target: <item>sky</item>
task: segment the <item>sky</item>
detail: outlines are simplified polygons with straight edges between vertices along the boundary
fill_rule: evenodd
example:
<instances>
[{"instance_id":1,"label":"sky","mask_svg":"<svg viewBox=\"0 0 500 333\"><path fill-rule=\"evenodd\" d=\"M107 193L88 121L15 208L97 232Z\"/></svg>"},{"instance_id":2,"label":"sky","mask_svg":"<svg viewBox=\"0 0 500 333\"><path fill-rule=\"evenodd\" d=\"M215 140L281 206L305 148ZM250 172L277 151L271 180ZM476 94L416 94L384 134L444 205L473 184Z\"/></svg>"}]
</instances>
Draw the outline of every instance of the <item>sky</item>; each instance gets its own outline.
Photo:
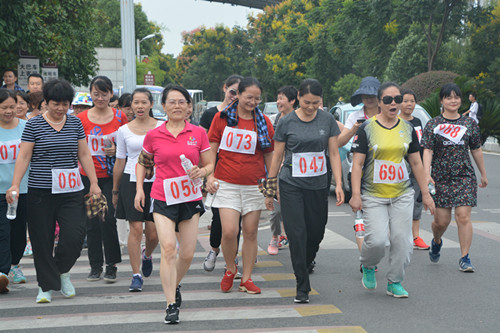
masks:
<instances>
[{"instance_id":1,"label":"sky","mask_svg":"<svg viewBox=\"0 0 500 333\"><path fill-rule=\"evenodd\" d=\"M213 27L217 24L222 24L229 27L237 25L246 27L248 21L247 16L251 14L255 15L261 11L257 9L240 6L234 6L227 4L198 0L134 0L135 3L140 3L149 20L155 22L168 29L162 31L163 38L165 45L161 52L172 54L176 57L182 50L182 40L181 33L184 31L190 31L202 25L206 27Z\"/></svg>"}]
</instances>

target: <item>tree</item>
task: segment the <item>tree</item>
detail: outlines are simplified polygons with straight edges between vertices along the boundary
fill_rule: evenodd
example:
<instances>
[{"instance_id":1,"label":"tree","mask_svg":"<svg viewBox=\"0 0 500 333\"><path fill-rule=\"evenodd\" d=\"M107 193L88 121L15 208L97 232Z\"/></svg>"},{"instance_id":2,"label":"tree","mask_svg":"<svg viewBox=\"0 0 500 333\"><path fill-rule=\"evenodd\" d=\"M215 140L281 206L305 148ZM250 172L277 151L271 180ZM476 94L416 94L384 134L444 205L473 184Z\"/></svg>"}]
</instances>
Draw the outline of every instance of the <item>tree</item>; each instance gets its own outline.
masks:
<instances>
[{"instance_id":1,"label":"tree","mask_svg":"<svg viewBox=\"0 0 500 333\"><path fill-rule=\"evenodd\" d=\"M16 67L19 60L19 51L22 50L40 59L41 63L53 62L57 64L59 69L59 76L66 79L76 85L85 85L89 83L89 77L95 74L97 63L95 56L96 38L100 17L95 0L70 0L64 1L36 0L11 0L0 2L0 26L2 30L0 37L0 63L4 64L9 67Z\"/></svg>"},{"instance_id":2,"label":"tree","mask_svg":"<svg viewBox=\"0 0 500 333\"><path fill-rule=\"evenodd\" d=\"M350 98L355 91L359 88L362 78L353 74L346 74L342 78L338 80L332 88L332 94L335 99L339 101L343 101L349 104Z\"/></svg>"}]
</instances>

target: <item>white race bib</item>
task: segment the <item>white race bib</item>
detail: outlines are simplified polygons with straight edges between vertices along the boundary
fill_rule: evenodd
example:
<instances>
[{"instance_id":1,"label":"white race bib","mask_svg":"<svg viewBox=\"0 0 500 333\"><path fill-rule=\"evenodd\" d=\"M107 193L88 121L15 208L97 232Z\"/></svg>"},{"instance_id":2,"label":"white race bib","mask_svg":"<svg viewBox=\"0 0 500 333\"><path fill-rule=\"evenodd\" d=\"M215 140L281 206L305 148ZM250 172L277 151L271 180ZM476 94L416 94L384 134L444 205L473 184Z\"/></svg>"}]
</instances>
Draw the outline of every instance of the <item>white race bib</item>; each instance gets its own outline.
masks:
<instances>
[{"instance_id":1,"label":"white race bib","mask_svg":"<svg viewBox=\"0 0 500 333\"><path fill-rule=\"evenodd\" d=\"M167 205L171 205L176 204L198 200L202 200L201 187L196 187L192 182L188 175L178 177L166 179L163 182L165 196Z\"/></svg>"},{"instance_id":2,"label":"white race bib","mask_svg":"<svg viewBox=\"0 0 500 333\"><path fill-rule=\"evenodd\" d=\"M421 142L422 137L423 133L422 128L421 126L418 126L414 127L414 129L417 135L419 143Z\"/></svg>"},{"instance_id":3,"label":"white race bib","mask_svg":"<svg viewBox=\"0 0 500 333\"><path fill-rule=\"evenodd\" d=\"M394 184L403 182L408 180L409 176L407 168L404 159L399 164L391 161L379 160L374 160L374 173L373 182L375 183Z\"/></svg>"},{"instance_id":4,"label":"white race bib","mask_svg":"<svg viewBox=\"0 0 500 333\"><path fill-rule=\"evenodd\" d=\"M52 194L67 193L75 192L85 189L81 179L80 173L78 167L73 169L52 169Z\"/></svg>"},{"instance_id":5,"label":"white race bib","mask_svg":"<svg viewBox=\"0 0 500 333\"><path fill-rule=\"evenodd\" d=\"M466 132L467 131L467 127L459 125L453 124L448 124L444 123L446 124L440 124L434 128L433 132L435 133L433 134L438 134L451 141L455 143L459 143L463 136Z\"/></svg>"},{"instance_id":6,"label":"white race bib","mask_svg":"<svg viewBox=\"0 0 500 333\"><path fill-rule=\"evenodd\" d=\"M4 141L0 141L0 164L8 164L15 163L17 156L19 152L21 140L19 139L13 139L15 140Z\"/></svg>"},{"instance_id":7,"label":"white race bib","mask_svg":"<svg viewBox=\"0 0 500 333\"><path fill-rule=\"evenodd\" d=\"M230 127L226 126L223 133L219 148L228 151L240 153L245 154L254 154L256 149L257 141L257 133L253 131L235 128Z\"/></svg>"},{"instance_id":8,"label":"white race bib","mask_svg":"<svg viewBox=\"0 0 500 333\"><path fill-rule=\"evenodd\" d=\"M108 148L106 146L107 143L105 141L104 136L106 136L108 140L112 140L114 143L116 140L116 132L114 132L109 134L103 135L88 135L88 146L92 156L105 156L104 148Z\"/></svg>"},{"instance_id":9,"label":"white race bib","mask_svg":"<svg viewBox=\"0 0 500 333\"><path fill-rule=\"evenodd\" d=\"M325 155L323 151L319 152L293 153L292 158L292 177L310 177L319 176L325 174L327 170L326 165L326 160Z\"/></svg>"},{"instance_id":10,"label":"white race bib","mask_svg":"<svg viewBox=\"0 0 500 333\"><path fill-rule=\"evenodd\" d=\"M136 168L133 169L135 170L131 170L132 173L130 175L130 182L135 182L137 181L136 174ZM154 166L154 173L152 178L150 179L144 179L144 182L154 182L156 174L156 166ZM137 163L134 164L137 165Z\"/></svg>"}]
</instances>

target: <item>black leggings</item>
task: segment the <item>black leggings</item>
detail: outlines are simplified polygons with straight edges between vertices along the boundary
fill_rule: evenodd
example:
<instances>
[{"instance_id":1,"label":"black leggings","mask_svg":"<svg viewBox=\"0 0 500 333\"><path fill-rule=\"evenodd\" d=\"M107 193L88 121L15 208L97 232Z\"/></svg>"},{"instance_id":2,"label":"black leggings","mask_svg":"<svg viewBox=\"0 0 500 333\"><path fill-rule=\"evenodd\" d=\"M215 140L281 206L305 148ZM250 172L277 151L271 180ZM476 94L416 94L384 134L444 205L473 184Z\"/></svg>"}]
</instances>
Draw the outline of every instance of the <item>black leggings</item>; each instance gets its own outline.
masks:
<instances>
[{"instance_id":1,"label":"black leggings","mask_svg":"<svg viewBox=\"0 0 500 333\"><path fill-rule=\"evenodd\" d=\"M210 244L212 248L219 248L221 243L222 233L222 229L219 211L219 208L212 207L211 209L213 214L212 219L210 233ZM239 246L239 241L241 233L241 217L240 215L239 224L239 228L237 240Z\"/></svg>"}]
</instances>

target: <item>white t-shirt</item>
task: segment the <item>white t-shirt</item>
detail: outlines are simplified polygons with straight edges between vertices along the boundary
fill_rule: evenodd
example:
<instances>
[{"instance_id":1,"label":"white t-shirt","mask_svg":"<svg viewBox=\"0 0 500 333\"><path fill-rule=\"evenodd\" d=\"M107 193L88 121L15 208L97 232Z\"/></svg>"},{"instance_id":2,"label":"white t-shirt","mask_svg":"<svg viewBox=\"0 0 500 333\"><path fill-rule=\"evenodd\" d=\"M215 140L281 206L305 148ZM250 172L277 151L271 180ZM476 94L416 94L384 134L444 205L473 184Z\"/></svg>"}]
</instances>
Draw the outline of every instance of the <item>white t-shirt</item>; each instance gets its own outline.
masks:
<instances>
[{"instance_id":1,"label":"white t-shirt","mask_svg":"<svg viewBox=\"0 0 500 333\"><path fill-rule=\"evenodd\" d=\"M361 109L350 114L345 124L344 123L344 127L348 129L352 129L354 125L357 121L359 119L368 119L366 116L364 111L364 107Z\"/></svg>"},{"instance_id":2,"label":"white t-shirt","mask_svg":"<svg viewBox=\"0 0 500 333\"><path fill-rule=\"evenodd\" d=\"M478 103L476 102L474 102L471 104L469 116L476 121L477 124L478 122L477 116L478 110Z\"/></svg>"},{"instance_id":3,"label":"white t-shirt","mask_svg":"<svg viewBox=\"0 0 500 333\"><path fill-rule=\"evenodd\" d=\"M134 134L129 128L127 123L118 129L116 139L116 158L124 159L128 158L124 169L124 173L132 175L135 175L135 169L139 155L141 151L143 146L143 142L146 135L147 134L141 135ZM160 126L164 121L157 121L156 127Z\"/></svg>"}]
</instances>

